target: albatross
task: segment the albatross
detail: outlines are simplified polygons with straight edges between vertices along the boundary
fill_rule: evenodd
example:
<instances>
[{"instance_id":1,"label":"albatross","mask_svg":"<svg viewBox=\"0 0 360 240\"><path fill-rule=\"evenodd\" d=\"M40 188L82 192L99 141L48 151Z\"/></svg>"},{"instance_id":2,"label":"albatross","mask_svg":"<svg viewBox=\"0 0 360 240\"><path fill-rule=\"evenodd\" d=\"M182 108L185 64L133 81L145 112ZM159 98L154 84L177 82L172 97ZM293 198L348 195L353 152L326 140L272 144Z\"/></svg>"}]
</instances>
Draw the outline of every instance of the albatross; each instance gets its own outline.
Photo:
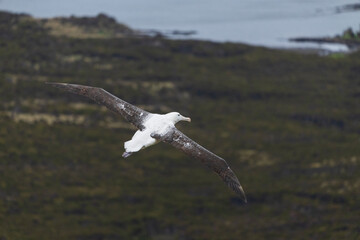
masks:
<instances>
[{"instance_id":1,"label":"albatross","mask_svg":"<svg viewBox=\"0 0 360 240\"><path fill-rule=\"evenodd\" d=\"M190 117L185 117L177 112L172 112L165 114L150 113L123 100L113 95L101 88L74 84L48 82L48 84L75 94L84 96L93 100L97 103L105 106L110 110L121 115L138 129L131 140L124 142L125 151L122 156L125 158L141 150L157 143L161 141L169 144L182 151L186 154L194 158L198 159L204 164L218 174L228 187L234 191L246 204L247 200L244 191L238 179L225 160L200 145L188 137L176 128L175 124L180 121L191 121Z\"/></svg>"}]
</instances>

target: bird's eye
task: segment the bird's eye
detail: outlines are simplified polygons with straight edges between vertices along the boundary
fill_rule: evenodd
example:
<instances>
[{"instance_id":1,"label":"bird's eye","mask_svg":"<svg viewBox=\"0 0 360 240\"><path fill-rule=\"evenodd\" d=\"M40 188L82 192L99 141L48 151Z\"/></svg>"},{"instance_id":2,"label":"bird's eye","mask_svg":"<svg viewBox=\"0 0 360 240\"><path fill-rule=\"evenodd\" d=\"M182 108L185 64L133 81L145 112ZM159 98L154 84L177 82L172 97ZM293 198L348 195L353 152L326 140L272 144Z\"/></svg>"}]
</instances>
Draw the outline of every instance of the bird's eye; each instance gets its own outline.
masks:
<instances>
[{"instance_id":1,"label":"bird's eye","mask_svg":"<svg viewBox=\"0 0 360 240\"><path fill-rule=\"evenodd\" d=\"M180 114L177 115L180 116Z\"/></svg>"}]
</instances>

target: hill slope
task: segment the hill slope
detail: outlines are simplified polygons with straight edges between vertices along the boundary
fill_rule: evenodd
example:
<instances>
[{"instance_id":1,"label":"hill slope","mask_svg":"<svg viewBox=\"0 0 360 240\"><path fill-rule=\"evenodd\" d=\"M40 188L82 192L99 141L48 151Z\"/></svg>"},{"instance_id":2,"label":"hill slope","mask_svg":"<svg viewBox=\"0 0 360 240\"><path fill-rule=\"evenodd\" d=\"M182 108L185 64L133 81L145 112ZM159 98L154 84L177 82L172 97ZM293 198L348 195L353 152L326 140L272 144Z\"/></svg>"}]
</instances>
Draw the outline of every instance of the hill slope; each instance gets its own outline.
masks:
<instances>
[{"instance_id":1,"label":"hill slope","mask_svg":"<svg viewBox=\"0 0 360 240\"><path fill-rule=\"evenodd\" d=\"M28 16L0 12L0 143L0 239L222 239L357 239L360 234L360 171L360 107L360 54L323 57L256 48L240 44L169 40L158 37L139 37L129 28L121 37L110 31L100 38L94 29L102 29L99 18L63 20L65 27L80 28L80 34L92 29L90 35L54 34L54 29L45 24L52 20L37 20ZM226 159L238 176L247 194L249 203L243 206L236 197L210 170L167 145L161 144L122 160L123 142L131 138L134 130L122 119L90 101L46 86L45 81L68 82L101 87L127 101L155 112L178 111L193 118L191 125L179 124L181 129L192 138Z\"/></svg>"}]
</instances>

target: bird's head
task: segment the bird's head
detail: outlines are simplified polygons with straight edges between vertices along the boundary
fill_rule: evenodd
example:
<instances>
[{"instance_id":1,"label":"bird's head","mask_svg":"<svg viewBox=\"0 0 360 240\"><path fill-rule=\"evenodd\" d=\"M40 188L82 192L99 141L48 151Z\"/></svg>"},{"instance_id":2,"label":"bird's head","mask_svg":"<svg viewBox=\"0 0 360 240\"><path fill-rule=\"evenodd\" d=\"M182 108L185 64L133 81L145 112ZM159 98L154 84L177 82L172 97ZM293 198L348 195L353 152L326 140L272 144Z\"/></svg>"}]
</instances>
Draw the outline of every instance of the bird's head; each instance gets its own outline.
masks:
<instances>
[{"instance_id":1,"label":"bird's head","mask_svg":"<svg viewBox=\"0 0 360 240\"><path fill-rule=\"evenodd\" d=\"M167 115L174 123L175 124L180 121L186 121L191 122L191 118L182 116L180 113L176 112L170 112L172 113L168 113Z\"/></svg>"}]
</instances>

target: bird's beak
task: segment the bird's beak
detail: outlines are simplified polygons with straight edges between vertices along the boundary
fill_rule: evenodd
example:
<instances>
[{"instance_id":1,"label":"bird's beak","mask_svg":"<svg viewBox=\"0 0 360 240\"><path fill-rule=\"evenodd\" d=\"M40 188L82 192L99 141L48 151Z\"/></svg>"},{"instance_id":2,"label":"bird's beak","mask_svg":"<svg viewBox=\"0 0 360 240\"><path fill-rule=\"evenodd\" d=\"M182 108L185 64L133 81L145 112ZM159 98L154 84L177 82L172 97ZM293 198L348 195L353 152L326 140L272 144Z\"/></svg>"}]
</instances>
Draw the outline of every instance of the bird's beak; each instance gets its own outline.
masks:
<instances>
[{"instance_id":1,"label":"bird's beak","mask_svg":"<svg viewBox=\"0 0 360 240\"><path fill-rule=\"evenodd\" d=\"M186 121L191 122L191 118L187 117L184 117L183 120Z\"/></svg>"}]
</instances>

